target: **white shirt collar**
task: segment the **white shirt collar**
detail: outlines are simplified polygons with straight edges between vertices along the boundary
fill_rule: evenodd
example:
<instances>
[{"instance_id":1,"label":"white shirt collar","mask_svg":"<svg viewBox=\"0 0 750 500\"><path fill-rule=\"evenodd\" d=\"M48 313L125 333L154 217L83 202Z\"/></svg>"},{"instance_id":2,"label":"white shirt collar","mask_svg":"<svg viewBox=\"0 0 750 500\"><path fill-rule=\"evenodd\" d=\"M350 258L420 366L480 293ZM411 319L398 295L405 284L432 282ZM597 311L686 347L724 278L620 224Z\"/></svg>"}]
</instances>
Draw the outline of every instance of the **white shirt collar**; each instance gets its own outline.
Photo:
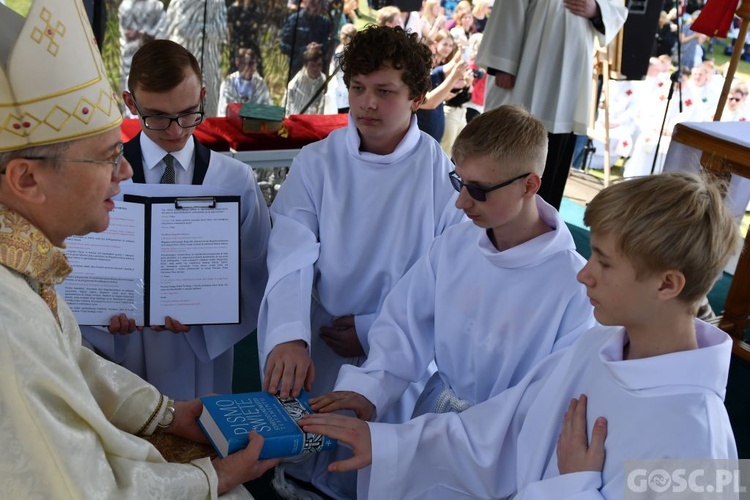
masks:
<instances>
[{"instance_id":1,"label":"white shirt collar","mask_svg":"<svg viewBox=\"0 0 750 500\"><path fill-rule=\"evenodd\" d=\"M140 133L140 140L144 170L144 172L153 170L163 159L167 152L148 137L145 133ZM195 146L193 137L186 142L185 147L179 151L171 152L172 156L176 159L180 169L185 173L189 174L192 179L192 169L194 161ZM182 177L178 171L178 177Z\"/></svg>"}]
</instances>

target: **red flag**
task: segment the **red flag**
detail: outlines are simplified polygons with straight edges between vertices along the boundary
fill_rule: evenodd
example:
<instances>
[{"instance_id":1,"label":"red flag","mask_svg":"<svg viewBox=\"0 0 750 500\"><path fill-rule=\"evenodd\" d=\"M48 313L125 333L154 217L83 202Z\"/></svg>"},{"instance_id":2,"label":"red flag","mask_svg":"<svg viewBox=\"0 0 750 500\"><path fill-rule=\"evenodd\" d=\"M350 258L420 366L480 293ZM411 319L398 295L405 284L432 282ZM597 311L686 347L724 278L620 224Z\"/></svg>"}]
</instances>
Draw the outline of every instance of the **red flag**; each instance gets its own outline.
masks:
<instances>
[{"instance_id":1,"label":"red flag","mask_svg":"<svg viewBox=\"0 0 750 500\"><path fill-rule=\"evenodd\" d=\"M702 33L710 37L726 37L738 6L739 0L709 0L703 7L699 15L695 20L690 27L692 31Z\"/></svg>"}]
</instances>

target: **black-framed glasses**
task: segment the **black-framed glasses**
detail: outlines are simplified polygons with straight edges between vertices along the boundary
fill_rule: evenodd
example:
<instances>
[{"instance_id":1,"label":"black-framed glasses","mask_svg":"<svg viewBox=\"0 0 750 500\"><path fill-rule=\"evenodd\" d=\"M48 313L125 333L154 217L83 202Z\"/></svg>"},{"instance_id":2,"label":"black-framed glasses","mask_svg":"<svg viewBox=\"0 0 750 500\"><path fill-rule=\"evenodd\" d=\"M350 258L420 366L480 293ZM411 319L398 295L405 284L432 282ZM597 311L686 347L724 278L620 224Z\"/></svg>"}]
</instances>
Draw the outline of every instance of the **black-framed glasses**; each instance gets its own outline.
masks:
<instances>
[{"instance_id":1,"label":"black-framed glasses","mask_svg":"<svg viewBox=\"0 0 750 500\"><path fill-rule=\"evenodd\" d=\"M454 189L460 193L464 186L466 187L469 194L474 200L482 202L486 201L487 193L494 191L511 184L516 181L526 177L530 175L530 172L520 175L502 183L486 188L473 184L465 184L455 170L449 173L449 178Z\"/></svg>"},{"instance_id":2,"label":"black-framed glasses","mask_svg":"<svg viewBox=\"0 0 750 500\"><path fill-rule=\"evenodd\" d=\"M105 165L109 165L113 168L113 177L119 177L122 170L123 160L124 156L123 143L121 142L116 145L117 149L115 158L108 160L98 160L74 158L70 158L51 156L26 156L23 158L30 160L51 160L59 162L66 162L85 163Z\"/></svg>"},{"instance_id":3,"label":"black-framed glasses","mask_svg":"<svg viewBox=\"0 0 750 500\"><path fill-rule=\"evenodd\" d=\"M134 93L130 92L132 98L137 111L145 127L151 130L166 130L171 126L172 122L176 122L182 129L197 127L203 120L205 115L202 100L199 111L195 111L180 113L176 115L154 114L150 115L146 115L141 112Z\"/></svg>"}]
</instances>

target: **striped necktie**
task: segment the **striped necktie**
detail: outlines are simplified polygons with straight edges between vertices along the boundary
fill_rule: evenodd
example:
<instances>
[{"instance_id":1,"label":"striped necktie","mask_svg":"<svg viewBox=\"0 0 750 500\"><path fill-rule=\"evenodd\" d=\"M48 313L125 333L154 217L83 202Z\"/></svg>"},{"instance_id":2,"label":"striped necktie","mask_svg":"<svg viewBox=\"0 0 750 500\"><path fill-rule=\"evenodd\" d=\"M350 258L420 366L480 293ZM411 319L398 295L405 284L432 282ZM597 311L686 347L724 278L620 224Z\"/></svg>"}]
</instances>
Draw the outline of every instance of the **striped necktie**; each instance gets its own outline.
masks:
<instances>
[{"instance_id":1,"label":"striped necktie","mask_svg":"<svg viewBox=\"0 0 750 500\"><path fill-rule=\"evenodd\" d=\"M166 154L163 160L166 165L166 167L160 179L160 184L175 184L175 173L174 164L175 158L170 154Z\"/></svg>"}]
</instances>

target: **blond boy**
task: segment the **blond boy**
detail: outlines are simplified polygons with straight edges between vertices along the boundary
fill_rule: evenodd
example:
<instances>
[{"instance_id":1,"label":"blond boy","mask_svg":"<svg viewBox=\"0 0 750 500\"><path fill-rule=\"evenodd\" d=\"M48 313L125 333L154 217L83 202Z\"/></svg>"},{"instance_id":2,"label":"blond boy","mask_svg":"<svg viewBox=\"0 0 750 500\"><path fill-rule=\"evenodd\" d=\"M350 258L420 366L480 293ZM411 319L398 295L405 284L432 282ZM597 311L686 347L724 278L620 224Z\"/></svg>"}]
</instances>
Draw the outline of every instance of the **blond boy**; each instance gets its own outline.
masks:
<instances>
[{"instance_id":1,"label":"blond boy","mask_svg":"<svg viewBox=\"0 0 750 500\"><path fill-rule=\"evenodd\" d=\"M698 303L738 245L738 233L716 187L688 174L673 173L641 178L607 187L589 204L584 220L592 229L592 256L578 277L586 287L600 325L583 335L574 345L545 359L517 386L460 414L427 415L400 426L372 424L337 415L315 415L302 422L306 430L331 435L352 444L356 455L349 461L331 464L331 471L372 466L359 473L360 498L384 498L384 493L400 498L506 497L517 493L517 498L622 498L626 490L625 459L687 458L718 459L736 458L736 446L723 402L732 346L729 335L693 317Z\"/></svg>"},{"instance_id":2,"label":"blond boy","mask_svg":"<svg viewBox=\"0 0 750 500\"><path fill-rule=\"evenodd\" d=\"M459 194L456 204L471 220L451 227L434 241L428 251L390 293L369 334L370 353L362 367L344 365L340 372L335 392L312 401L314 409L324 412L353 408L361 418L369 420L376 409L379 416L400 398L409 383L418 380L434 356L438 369L427 384L416 406L415 416L431 412L460 411L484 401L517 384L542 358L571 343L594 325L593 312L584 288L574 280L586 261L576 252L573 238L558 212L537 195L547 152L547 135L543 124L518 106L506 105L480 115L461 132L453 147L455 170L448 175Z\"/></svg>"}]
</instances>

